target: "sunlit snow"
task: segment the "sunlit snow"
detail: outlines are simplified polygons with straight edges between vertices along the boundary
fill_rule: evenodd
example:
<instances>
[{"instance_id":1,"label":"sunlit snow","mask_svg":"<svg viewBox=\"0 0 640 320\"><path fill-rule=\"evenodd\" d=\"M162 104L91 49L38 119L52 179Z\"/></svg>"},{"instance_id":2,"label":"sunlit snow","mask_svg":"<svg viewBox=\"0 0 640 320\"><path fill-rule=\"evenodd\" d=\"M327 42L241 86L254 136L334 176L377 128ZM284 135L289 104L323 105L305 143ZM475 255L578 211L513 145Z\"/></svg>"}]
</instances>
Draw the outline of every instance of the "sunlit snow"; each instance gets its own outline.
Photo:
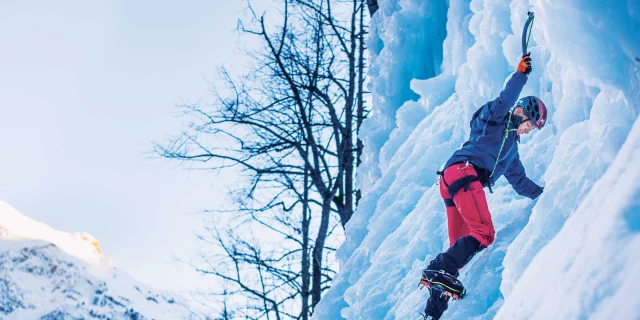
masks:
<instances>
[{"instance_id":1,"label":"sunlit snow","mask_svg":"<svg viewBox=\"0 0 640 320\"><path fill-rule=\"evenodd\" d=\"M12 320L41 319L205 319L200 307L187 304L184 299L149 288L122 271L112 266L111 262L101 255L98 241L86 233L70 233L59 231L26 217L4 202L0 201L0 319Z\"/></svg>"}]
</instances>

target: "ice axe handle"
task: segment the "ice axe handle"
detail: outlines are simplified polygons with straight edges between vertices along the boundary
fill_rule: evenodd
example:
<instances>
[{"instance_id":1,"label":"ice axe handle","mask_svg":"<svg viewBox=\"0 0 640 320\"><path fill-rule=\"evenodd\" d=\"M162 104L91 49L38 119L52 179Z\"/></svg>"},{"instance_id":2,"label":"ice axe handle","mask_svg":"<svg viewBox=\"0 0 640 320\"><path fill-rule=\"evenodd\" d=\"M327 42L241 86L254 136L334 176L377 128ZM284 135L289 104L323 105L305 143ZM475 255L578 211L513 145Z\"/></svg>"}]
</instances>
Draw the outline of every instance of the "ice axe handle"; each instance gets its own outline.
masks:
<instances>
[{"instance_id":1,"label":"ice axe handle","mask_svg":"<svg viewBox=\"0 0 640 320\"><path fill-rule=\"evenodd\" d=\"M534 18L534 13L532 12L528 12L528 18L525 23L524 26L522 36L522 48L523 56L528 54L527 48L528 46L529 38L531 31L532 25Z\"/></svg>"}]
</instances>

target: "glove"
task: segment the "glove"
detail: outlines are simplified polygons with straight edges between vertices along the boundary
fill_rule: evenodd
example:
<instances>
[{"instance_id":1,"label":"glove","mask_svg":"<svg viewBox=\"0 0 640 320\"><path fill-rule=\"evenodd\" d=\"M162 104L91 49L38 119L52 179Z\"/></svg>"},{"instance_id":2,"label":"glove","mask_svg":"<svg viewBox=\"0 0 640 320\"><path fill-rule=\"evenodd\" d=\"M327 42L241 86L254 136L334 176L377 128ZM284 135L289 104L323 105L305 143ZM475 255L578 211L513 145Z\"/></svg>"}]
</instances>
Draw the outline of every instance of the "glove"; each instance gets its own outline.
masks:
<instances>
[{"instance_id":1,"label":"glove","mask_svg":"<svg viewBox=\"0 0 640 320\"><path fill-rule=\"evenodd\" d=\"M529 54L527 54L523 56L522 59L518 65L517 70L517 71L525 73L527 76L532 70L531 63L531 59Z\"/></svg>"}]
</instances>

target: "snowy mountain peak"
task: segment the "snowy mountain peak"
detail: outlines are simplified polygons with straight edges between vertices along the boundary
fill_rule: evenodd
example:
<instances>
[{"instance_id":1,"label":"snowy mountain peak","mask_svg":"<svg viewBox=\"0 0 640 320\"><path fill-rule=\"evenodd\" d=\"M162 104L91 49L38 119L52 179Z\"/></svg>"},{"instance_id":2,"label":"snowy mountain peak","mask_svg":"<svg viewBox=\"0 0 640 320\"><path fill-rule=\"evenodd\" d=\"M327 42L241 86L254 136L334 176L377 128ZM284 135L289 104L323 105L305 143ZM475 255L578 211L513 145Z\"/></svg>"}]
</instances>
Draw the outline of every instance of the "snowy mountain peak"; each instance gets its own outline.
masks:
<instances>
[{"instance_id":1,"label":"snowy mountain peak","mask_svg":"<svg viewBox=\"0 0 640 320\"><path fill-rule=\"evenodd\" d=\"M109 260L101 256L99 242L87 232L69 233L55 230L44 224L35 221L21 214L5 202L0 202L0 319L43 319L47 320L64 319L207 319L201 311L193 309L183 298L149 288L135 280L131 276L112 266Z\"/></svg>"},{"instance_id":2,"label":"snowy mountain peak","mask_svg":"<svg viewBox=\"0 0 640 320\"><path fill-rule=\"evenodd\" d=\"M101 261L106 262L102 256L98 240L86 232L79 232L71 233L59 231L52 228L45 224L36 221L23 215L16 210L4 201L0 201L0 237L5 238L17 238L37 240L42 240L51 243L69 255L76 257L88 262L96 263Z\"/></svg>"}]
</instances>

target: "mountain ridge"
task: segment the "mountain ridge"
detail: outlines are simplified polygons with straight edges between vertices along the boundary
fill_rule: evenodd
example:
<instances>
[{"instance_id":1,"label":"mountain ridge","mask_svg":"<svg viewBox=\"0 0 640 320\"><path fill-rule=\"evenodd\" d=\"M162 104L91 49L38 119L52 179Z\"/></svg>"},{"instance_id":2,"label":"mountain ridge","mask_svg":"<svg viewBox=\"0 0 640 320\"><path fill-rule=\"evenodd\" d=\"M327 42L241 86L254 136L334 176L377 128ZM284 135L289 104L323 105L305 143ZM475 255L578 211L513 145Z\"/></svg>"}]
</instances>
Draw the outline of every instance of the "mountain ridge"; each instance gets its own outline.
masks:
<instances>
[{"instance_id":1,"label":"mountain ridge","mask_svg":"<svg viewBox=\"0 0 640 320\"><path fill-rule=\"evenodd\" d=\"M111 261L102 255L98 240L86 232L76 232L70 233L56 230L21 214L5 202L0 202L0 319L26 320L31 319L53 320L82 319L92 318L101 319L208 319L201 310L196 310L183 298L176 295L151 289L114 266Z\"/></svg>"}]
</instances>

